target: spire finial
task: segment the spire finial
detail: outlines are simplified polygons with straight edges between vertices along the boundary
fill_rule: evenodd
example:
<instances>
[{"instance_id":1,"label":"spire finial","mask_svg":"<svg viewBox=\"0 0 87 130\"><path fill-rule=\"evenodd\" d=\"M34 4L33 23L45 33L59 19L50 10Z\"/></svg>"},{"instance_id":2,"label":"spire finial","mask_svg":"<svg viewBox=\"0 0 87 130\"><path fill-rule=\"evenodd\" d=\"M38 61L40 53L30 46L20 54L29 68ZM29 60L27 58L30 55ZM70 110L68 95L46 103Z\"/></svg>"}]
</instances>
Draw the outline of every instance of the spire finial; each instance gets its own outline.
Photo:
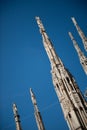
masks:
<instances>
[{"instance_id":1,"label":"spire finial","mask_svg":"<svg viewBox=\"0 0 87 130\"><path fill-rule=\"evenodd\" d=\"M71 19L76 26L77 23L74 17L71 17Z\"/></svg>"},{"instance_id":2,"label":"spire finial","mask_svg":"<svg viewBox=\"0 0 87 130\"><path fill-rule=\"evenodd\" d=\"M32 102L34 106L35 111L39 111L37 106L37 102L34 94L31 88L30 89L30 93Z\"/></svg>"},{"instance_id":3,"label":"spire finial","mask_svg":"<svg viewBox=\"0 0 87 130\"><path fill-rule=\"evenodd\" d=\"M46 31L45 30L45 29L43 25L41 20L39 19L41 18L36 16L35 18L37 22L39 29L40 27L40 32Z\"/></svg>"}]
</instances>

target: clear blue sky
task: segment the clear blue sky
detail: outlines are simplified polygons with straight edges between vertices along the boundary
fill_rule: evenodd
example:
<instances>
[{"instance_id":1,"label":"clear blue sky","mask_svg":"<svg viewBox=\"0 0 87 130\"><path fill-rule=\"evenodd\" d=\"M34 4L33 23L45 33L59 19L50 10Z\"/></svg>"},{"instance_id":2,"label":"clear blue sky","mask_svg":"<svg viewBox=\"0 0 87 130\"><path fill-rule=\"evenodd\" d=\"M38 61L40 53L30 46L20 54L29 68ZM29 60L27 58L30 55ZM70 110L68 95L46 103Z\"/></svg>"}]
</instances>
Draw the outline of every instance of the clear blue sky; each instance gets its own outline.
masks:
<instances>
[{"instance_id":1,"label":"clear blue sky","mask_svg":"<svg viewBox=\"0 0 87 130\"><path fill-rule=\"evenodd\" d=\"M46 130L68 130L68 128L63 115L60 105L53 87L50 70L51 70L49 61L42 43L41 33L40 35L39 29L35 20L35 16L39 16L43 23L47 33L52 41L57 53L60 57L65 65L74 76L83 94L87 86L87 77L84 72L79 62L78 56L68 35L68 31L72 32L80 47L87 57L87 54L84 49L82 42L71 20L71 17L74 16L82 29L87 36L87 0L35 0L37 1L31 0L16 0L0 0L0 73L0 130L16 130L15 125L13 113L12 108L12 103L16 103L18 108L19 113L21 118L21 123L23 130L37 130L37 127L33 113L34 111L29 92L29 88L31 87L36 95L38 106L42 116Z\"/></svg>"}]
</instances>

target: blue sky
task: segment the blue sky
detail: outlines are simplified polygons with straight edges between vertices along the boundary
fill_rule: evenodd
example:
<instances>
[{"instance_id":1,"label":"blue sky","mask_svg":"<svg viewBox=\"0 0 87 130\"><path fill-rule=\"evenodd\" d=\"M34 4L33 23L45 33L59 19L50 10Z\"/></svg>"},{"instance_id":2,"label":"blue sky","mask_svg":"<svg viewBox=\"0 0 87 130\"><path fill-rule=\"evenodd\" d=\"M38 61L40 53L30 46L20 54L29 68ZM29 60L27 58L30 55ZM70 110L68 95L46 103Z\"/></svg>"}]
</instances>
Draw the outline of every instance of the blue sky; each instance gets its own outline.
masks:
<instances>
[{"instance_id":1,"label":"blue sky","mask_svg":"<svg viewBox=\"0 0 87 130\"><path fill-rule=\"evenodd\" d=\"M51 70L49 61L46 53L42 43L41 33L40 35L39 29L35 20L35 16L39 16L43 23L47 33L53 43L54 46L57 53L63 62L65 66L74 76L83 94L87 86L87 77L84 72L79 62L78 56L68 35L68 31L71 31L78 43L78 44L87 57L87 54L84 49L82 42L71 20L71 17L74 16L87 37L87 5L86 0L60 0L62 1L56 0L38 0L36 1L32 0L22 1L24 0L19 1L9 0L0 0L0 64L0 96L0 130L16 130L15 125L13 113L12 108L12 103L16 103L21 119L21 123L23 130L37 130L37 127L34 116L34 111L32 103L30 98L29 89L31 87L36 95L38 106L42 116L46 130L68 130L68 128L63 115L60 105L53 87L50 70Z\"/></svg>"}]
</instances>

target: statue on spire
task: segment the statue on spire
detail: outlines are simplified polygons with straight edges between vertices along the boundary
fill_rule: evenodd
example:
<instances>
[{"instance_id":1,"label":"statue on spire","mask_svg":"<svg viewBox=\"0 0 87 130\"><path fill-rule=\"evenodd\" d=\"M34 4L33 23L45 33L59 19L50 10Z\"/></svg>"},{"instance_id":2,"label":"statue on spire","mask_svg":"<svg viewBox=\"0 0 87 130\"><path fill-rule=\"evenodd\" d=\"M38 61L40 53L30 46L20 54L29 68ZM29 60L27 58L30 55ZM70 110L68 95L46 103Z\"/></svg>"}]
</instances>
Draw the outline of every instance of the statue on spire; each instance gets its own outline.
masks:
<instances>
[{"instance_id":1,"label":"statue on spire","mask_svg":"<svg viewBox=\"0 0 87 130\"><path fill-rule=\"evenodd\" d=\"M71 18L73 23L76 28L78 33L82 40L85 50L87 51L87 37L86 37L81 29L77 23L74 17Z\"/></svg>"},{"instance_id":2,"label":"statue on spire","mask_svg":"<svg viewBox=\"0 0 87 130\"><path fill-rule=\"evenodd\" d=\"M81 50L78 45L73 36L71 32L69 32L69 35L71 39L76 50L78 54L80 62L83 68L85 73L87 74L87 58L86 57Z\"/></svg>"},{"instance_id":3,"label":"statue on spire","mask_svg":"<svg viewBox=\"0 0 87 130\"><path fill-rule=\"evenodd\" d=\"M13 111L15 120L16 126L16 130L22 130L20 123L20 116L19 116L16 104L13 104Z\"/></svg>"}]
</instances>

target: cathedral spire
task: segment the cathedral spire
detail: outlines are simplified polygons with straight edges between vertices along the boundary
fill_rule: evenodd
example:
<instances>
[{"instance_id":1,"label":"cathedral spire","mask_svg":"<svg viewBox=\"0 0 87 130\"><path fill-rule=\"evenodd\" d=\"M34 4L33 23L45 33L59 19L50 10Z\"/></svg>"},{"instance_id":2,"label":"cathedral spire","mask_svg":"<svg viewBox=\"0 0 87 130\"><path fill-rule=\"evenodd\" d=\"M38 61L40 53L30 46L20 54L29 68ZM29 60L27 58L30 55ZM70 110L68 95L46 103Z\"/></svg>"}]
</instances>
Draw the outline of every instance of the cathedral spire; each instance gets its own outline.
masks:
<instances>
[{"instance_id":1,"label":"cathedral spire","mask_svg":"<svg viewBox=\"0 0 87 130\"><path fill-rule=\"evenodd\" d=\"M86 103L84 99L74 78L71 74L64 66L62 62L58 56L57 56L55 51L50 40L49 39L46 33L42 23L41 22L39 17L36 17L37 23L40 29L41 35L42 33L43 42L44 46L49 58L51 64L51 68L53 84L55 89L55 91L59 100L64 114L65 120L66 120L68 125L70 129L71 130L87 130L87 118L86 107Z\"/></svg>"},{"instance_id":2,"label":"cathedral spire","mask_svg":"<svg viewBox=\"0 0 87 130\"><path fill-rule=\"evenodd\" d=\"M73 23L77 30L79 35L81 38L84 45L85 50L87 51L87 38L84 34L81 29L78 25L74 17L71 18Z\"/></svg>"},{"instance_id":3,"label":"cathedral spire","mask_svg":"<svg viewBox=\"0 0 87 130\"><path fill-rule=\"evenodd\" d=\"M36 99L34 94L31 88L30 89L30 93L32 102L34 106L34 108L35 114L34 112L36 120L36 121L38 128L38 130L45 130L45 129L42 119L41 115L38 109Z\"/></svg>"},{"instance_id":4,"label":"cathedral spire","mask_svg":"<svg viewBox=\"0 0 87 130\"><path fill-rule=\"evenodd\" d=\"M47 54L51 64L52 69L55 65L56 64L62 66L63 66L63 65L59 57L57 57L57 55L55 51L51 41L46 33L45 29L39 17L35 17L39 28L40 30L41 35L42 33L43 44Z\"/></svg>"},{"instance_id":5,"label":"cathedral spire","mask_svg":"<svg viewBox=\"0 0 87 130\"><path fill-rule=\"evenodd\" d=\"M86 74L87 74L87 59L79 47L73 36L71 32L69 32L69 35L71 39L76 50L78 54L80 62Z\"/></svg>"},{"instance_id":6,"label":"cathedral spire","mask_svg":"<svg viewBox=\"0 0 87 130\"><path fill-rule=\"evenodd\" d=\"M13 111L15 120L16 126L16 130L22 130L20 123L20 116L19 116L16 104L13 104Z\"/></svg>"}]
</instances>

